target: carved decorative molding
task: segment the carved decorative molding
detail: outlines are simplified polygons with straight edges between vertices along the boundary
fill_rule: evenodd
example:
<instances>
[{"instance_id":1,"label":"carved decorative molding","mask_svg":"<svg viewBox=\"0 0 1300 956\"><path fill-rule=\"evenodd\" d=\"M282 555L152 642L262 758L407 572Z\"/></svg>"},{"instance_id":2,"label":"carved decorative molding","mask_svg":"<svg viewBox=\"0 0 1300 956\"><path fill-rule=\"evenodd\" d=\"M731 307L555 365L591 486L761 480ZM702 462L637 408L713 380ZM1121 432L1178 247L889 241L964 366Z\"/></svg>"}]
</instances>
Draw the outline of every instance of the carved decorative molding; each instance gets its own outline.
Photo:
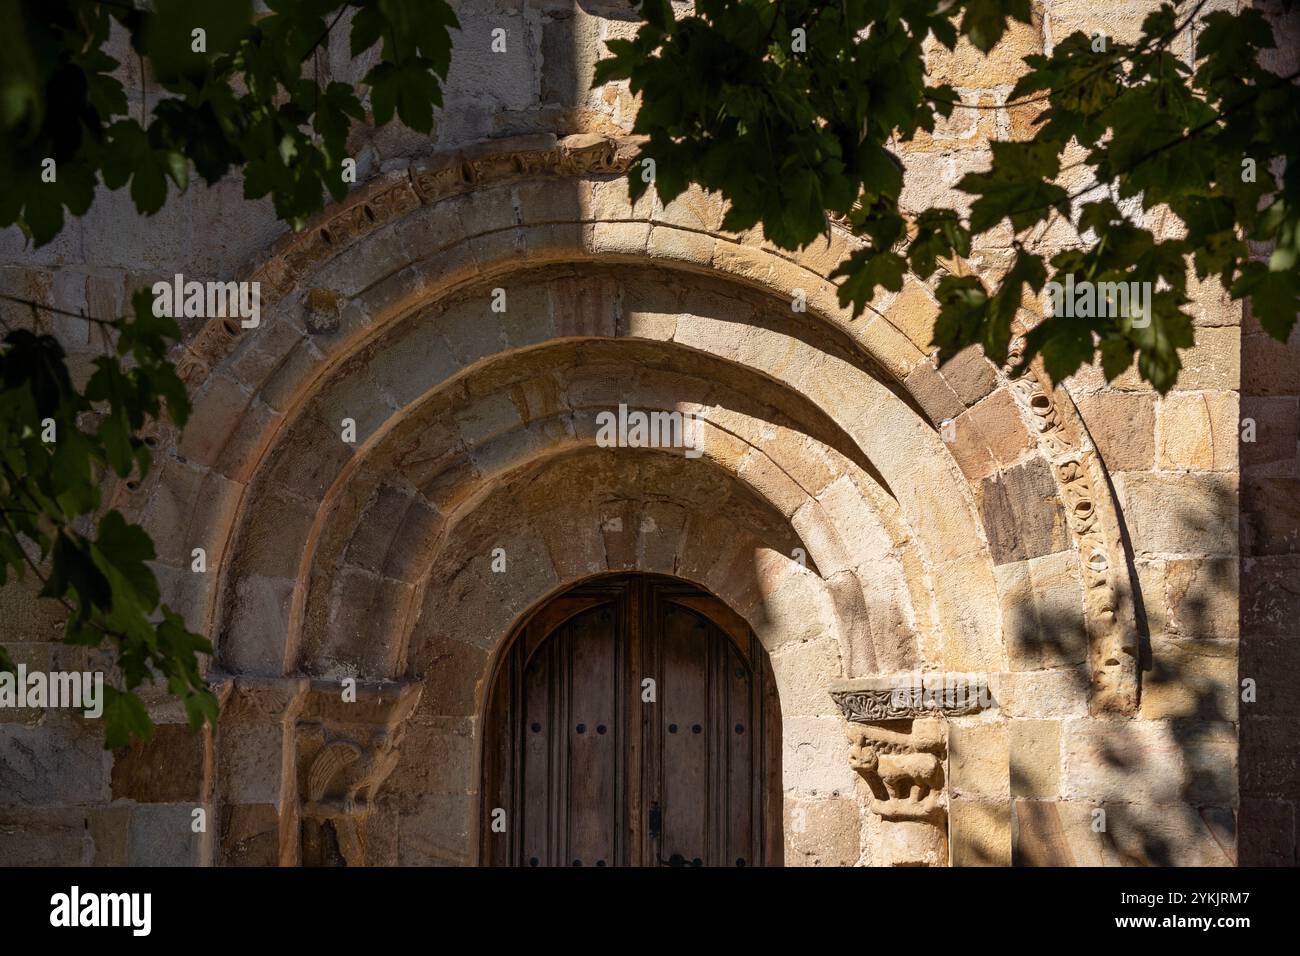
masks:
<instances>
[{"instance_id":1,"label":"carved decorative molding","mask_svg":"<svg viewBox=\"0 0 1300 956\"><path fill-rule=\"evenodd\" d=\"M253 720L271 722L281 722L294 716L302 705L310 683L306 677L237 677L232 680L222 696L223 705L221 715L222 720L239 721ZM221 679L214 680L210 675L209 681L221 686L227 683Z\"/></svg>"},{"instance_id":2,"label":"carved decorative molding","mask_svg":"<svg viewBox=\"0 0 1300 956\"><path fill-rule=\"evenodd\" d=\"M1128 715L1136 713L1138 694L1138 645L1136 627L1119 609L1127 598L1113 569L1125 567L1126 558L1119 532L1118 516L1112 511L1108 497L1098 496L1094 489L1107 481L1091 443L1076 425L1071 429L1060 415L1047 376L1037 361L1024 374L1010 380L1011 390L1052 471L1077 550L1084 593L1091 679L1089 709L1094 715L1106 713ZM1018 318L1003 375L1008 376L1024 356L1024 321Z\"/></svg>"},{"instance_id":3,"label":"carved decorative molding","mask_svg":"<svg viewBox=\"0 0 1300 956\"><path fill-rule=\"evenodd\" d=\"M882 721L939 716L962 716L977 713L994 705L986 675L975 674L913 673L884 678L861 678L834 682L829 693L847 721L854 723L872 723Z\"/></svg>"},{"instance_id":4,"label":"carved decorative molding","mask_svg":"<svg viewBox=\"0 0 1300 956\"><path fill-rule=\"evenodd\" d=\"M1106 486L1107 476L1077 415L1063 415L1057 402L1070 402L1069 395L1053 387L1039 360L1018 376L1012 377L1024 354L1024 334L1036 319L1023 309L1013 324L1008 360L1001 373L1044 457L1049 461L1078 556L1085 597L1085 622L1089 639L1090 688L1089 707L1091 714L1135 715L1137 709L1139 685L1137 632L1125 581L1117 570L1125 567L1127 560L1119 529L1119 521L1108 496L1095 494L1095 488ZM969 263L960 257L940 260L942 267L956 276L975 274Z\"/></svg>"},{"instance_id":5,"label":"carved decorative molding","mask_svg":"<svg viewBox=\"0 0 1300 956\"><path fill-rule=\"evenodd\" d=\"M986 674L913 673L835 681L829 691L846 721L850 767L863 779L870 793L870 809L884 821L899 825L890 842L894 853L904 851L896 863L942 865L946 859L948 798L946 788L947 718L970 715L995 706Z\"/></svg>"},{"instance_id":6,"label":"carved decorative molding","mask_svg":"<svg viewBox=\"0 0 1300 956\"><path fill-rule=\"evenodd\" d=\"M642 138L585 133L558 138L548 133L490 140L416 162L410 168L381 175L317 217L305 231L284 237L243 277L261 284L264 312L289 293L307 272L347 249L357 238L377 231L417 208L488 185L541 176L611 176L626 172L634 163ZM1062 501L1066 503L1069 529L1077 545L1085 587L1092 676L1090 707L1094 713L1132 714L1136 711L1138 684L1136 631L1124 586L1116 571L1126 563L1116 514L1094 490L1106 480L1093 450L1074 419L1059 414L1054 393L1039 366L1010 382L1011 389L1051 463ZM213 318L173 355L181 378L193 389L248 333L236 319ZM974 272L964 259L942 260L943 267L960 276ZM328 325L329 316L307 303L308 321ZM1013 345L1012 365L1023 347L1022 322ZM830 221L857 242L843 216Z\"/></svg>"}]
</instances>

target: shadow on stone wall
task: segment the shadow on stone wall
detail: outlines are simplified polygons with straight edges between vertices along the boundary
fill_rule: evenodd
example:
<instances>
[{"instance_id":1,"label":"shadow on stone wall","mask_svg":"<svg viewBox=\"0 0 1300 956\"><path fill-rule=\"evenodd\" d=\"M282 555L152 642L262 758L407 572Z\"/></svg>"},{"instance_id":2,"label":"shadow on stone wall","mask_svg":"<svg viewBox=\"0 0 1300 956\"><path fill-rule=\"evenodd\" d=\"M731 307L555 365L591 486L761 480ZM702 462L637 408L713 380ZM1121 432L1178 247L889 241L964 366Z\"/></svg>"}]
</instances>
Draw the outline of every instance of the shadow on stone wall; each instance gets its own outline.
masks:
<instances>
[{"instance_id":1,"label":"shadow on stone wall","mask_svg":"<svg viewBox=\"0 0 1300 956\"><path fill-rule=\"evenodd\" d=\"M1300 475L1297 471L1297 439L1300 435L1300 335L1285 344L1271 339L1249 318L1243 330L1241 415L1244 429L1254 420L1255 442L1240 442L1241 483L1240 506L1241 556L1240 626L1241 630L1240 676L1256 681L1258 701L1242 705L1240 766L1241 806L1241 861L1243 865L1293 865L1297 864L1296 815L1300 797Z\"/></svg>"},{"instance_id":2,"label":"shadow on stone wall","mask_svg":"<svg viewBox=\"0 0 1300 956\"><path fill-rule=\"evenodd\" d=\"M1233 865L1236 861L1236 739L1235 642L1213 636L1225 631L1218 596L1235 594L1236 584L1231 561L1204 560L1192 585L1170 608L1165 594L1135 594L1141 651L1141 704L1138 718L1089 718L1075 711L1054 719L1020 719L1011 698L1008 729L1009 784L1012 807L1012 863L1031 866L1123 865L1144 866ZM1042 654L1079 662L1063 671L1044 713L1088 697L1088 664L1079 656L1081 620L1069 608L1041 609L1037 622L1014 622L1005 635L1009 647L1040 648ZM1193 528L1207 521L1203 506L1182 508L1171 520ZM1003 862L975 846L973 855L959 863L993 865ZM1213 509L1236 507L1229 491L1223 490Z\"/></svg>"}]
</instances>

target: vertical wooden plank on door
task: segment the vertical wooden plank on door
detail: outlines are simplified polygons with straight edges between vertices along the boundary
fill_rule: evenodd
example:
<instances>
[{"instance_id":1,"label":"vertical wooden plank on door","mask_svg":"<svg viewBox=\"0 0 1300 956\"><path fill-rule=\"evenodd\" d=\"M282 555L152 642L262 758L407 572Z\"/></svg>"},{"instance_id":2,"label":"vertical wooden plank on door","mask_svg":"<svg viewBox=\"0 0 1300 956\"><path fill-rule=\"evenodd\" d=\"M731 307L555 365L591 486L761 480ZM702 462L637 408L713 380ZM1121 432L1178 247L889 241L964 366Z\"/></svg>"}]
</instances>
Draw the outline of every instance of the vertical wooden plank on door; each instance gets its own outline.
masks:
<instances>
[{"instance_id":1,"label":"vertical wooden plank on door","mask_svg":"<svg viewBox=\"0 0 1300 956\"><path fill-rule=\"evenodd\" d=\"M653 588L643 579L635 590L637 608L632 620L639 649L641 674L653 680L653 701L641 703L641 723L632 727L633 733L639 733L643 750L640 768L642 779L642 810L637 822L640 866L656 866L663 855L662 820L664 800L663 780L665 723L663 719L664 679L661 641L658 621L660 613ZM657 834L652 834L654 820L658 821Z\"/></svg>"},{"instance_id":2,"label":"vertical wooden plank on door","mask_svg":"<svg viewBox=\"0 0 1300 956\"><path fill-rule=\"evenodd\" d=\"M677 855L688 864L701 859L707 854L709 808L708 739L704 732L708 705L707 668L707 630L702 621L690 612L671 604L666 604L661 618L663 630L661 644L663 679L661 698L664 730L662 754L663 832L662 851L670 861Z\"/></svg>"},{"instance_id":3,"label":"vertical wooden plank on door","mask_svg":"<svg viewBox=\"0 0 1300 956\"><path fill-rule=\"evenodd\" d=\"M707 850L702 859L709 866L721 865L725 851L727 786L727 739L723 730L726 717L725 659L729 642L711 623L701 620L698 624L704 645L707 693L707 718L705 724L705 734L707 741L707 776L708 784L707 805L708 833Z\"/></svg>"},{"instance_id":4,"label":"vertical wooden plank on door","mask_svg":"<svg viewBox=\"0 0 1300 956\"><path fill-rule=\"evenodd\" d=\"M552 807L550 797L552 722L550 691L553 684L555 647L548 644L532 657L521 678L521 720L516 733L522 737L521 756L515 813L523 830L519 856L512 861L513 865L545 866L554 864L553 846L550 839ZM520 652L527 649L521 641ZM520 653L513 656L520 658L524 655Z\"/></svg>"},{"instance_id":5,"label":"vertical wooden plank on door","mask_svg":"<svg viewBox=\"0 0 1300 956\"><path fill-rule=\"evenodd\" d=\"M617 802L617 755L614 723L617 712L616 634L613 612L609 606L584 613L569 624L569 693L567 735L569 749L567 819L569 863L580 866L607 866L616 861L616 834L622 818Z\"/></svg>"},{"instance_id":6,"label":"vertical wooden plank on door","mask_svg":"<svg viewBox=\"0 0 1300 956\"><path fill-rule=\"evenodd\" d=\"M494 811L499 808L506 809L508 814L515 805L512 798L514 735L508 732L499 732L487 739L483 757L484 767L482 803L479 819L481 860L490 865L511 865L509 832L504 836L492 830ZM491 696L485 720L488 727L510 728L512 715L510 710L511 682L510 666L514 658L512 654L503 663ZM508 828L516 825L517 821L507 820Z\"/></svg>"},{"instance_id":7,"label":"vertical wooden plank on door","mask_svg":"<svg viewBox=\"0 0 1300 956\"><path fill-rule=\"evenodd\" d=\"M626 637L619 675L622 685L620 698L622 709L618 719L618 728L622 775L619 801L625 809L622 821L619 865L642 866L646 808L644 784L645 735L643 729L642 679L647 673L643 660L644 630L642 623L645 590L644 581L636 579L624 589L618 607L620 633Z\"/></svg>"},{"instance_id":8,"label":"vertical wooden plank on door","mask_svg":"<svg viewBox=\"0 0 1300 956\"><path fill-rule=\"evenodd\" d=\"M726 665L724 678L727 698L727 711L722 731L727 741L727 770L728 774L726 828L726 846L723 865L736 866L753 866L761 861L755 839L755 797L763 791L761 778L755 772L753 746L755 725L753 676L748 662L730 642L726 642Z\"/></svg>"}]
</instances>

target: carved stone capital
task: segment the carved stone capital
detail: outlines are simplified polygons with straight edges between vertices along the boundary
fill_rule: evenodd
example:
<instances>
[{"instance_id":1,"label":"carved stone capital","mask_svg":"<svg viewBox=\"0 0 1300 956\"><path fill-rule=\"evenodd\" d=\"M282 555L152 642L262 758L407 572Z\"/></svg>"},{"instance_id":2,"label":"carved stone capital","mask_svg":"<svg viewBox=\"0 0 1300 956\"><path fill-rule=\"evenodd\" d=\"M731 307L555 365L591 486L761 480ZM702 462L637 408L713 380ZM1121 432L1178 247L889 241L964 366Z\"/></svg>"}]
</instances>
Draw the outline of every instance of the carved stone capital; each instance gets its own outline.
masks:
<instances>
[{"instance_id":1,"label":"carved stone capital","mask_svg":"<svg viewBox=\"0 0 1300 956\"><path fill-rule=\"evenodd\" d=\"M420 683L387 681L347 684L329 681L313 681L297 725L299 792L301 796L302 850L304 865L365 865L367 824L375 798L398 762L400 743L422 692Z\"/></svg>"},{"instance_id":2,"label":"carved stone capital","mask_svg":"<svg viewBox=\"0 0 1300 956\"><path fill-rule=\"evenodd\" d=\"M928 821L942 826L946 811L944 762L946 758L946 727L940 718L920 718L877 724L850 723L847 728L850 745L849 765L866 781L872 795L872 810L886 821Z\"/></svg>"},{"instance_id":3,"label":"carved stone capital","mask_svg":"<svg viewBox=\"0 0 1300 956\"><path fill-rule=\"evenodd\" d=\"M947 859L947 793L946 788L947 718L972 714L996 706L986 674L914 673L836 681L829 691L845 719L851 768L862 778L870 793L870 809L888 824L885 854L897 865L944 865Z\"/></svg>"}]
</instances>

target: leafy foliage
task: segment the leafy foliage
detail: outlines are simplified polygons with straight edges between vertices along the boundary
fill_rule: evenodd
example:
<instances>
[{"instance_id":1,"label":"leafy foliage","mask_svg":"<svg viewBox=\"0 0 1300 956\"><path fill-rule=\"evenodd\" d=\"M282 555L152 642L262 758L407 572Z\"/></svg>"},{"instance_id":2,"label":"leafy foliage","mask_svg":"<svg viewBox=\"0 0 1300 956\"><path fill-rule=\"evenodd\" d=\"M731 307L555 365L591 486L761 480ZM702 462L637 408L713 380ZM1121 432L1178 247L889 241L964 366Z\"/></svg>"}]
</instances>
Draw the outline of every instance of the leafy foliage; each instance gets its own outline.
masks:
<instances>
[{"instance_id":1,"label":"leafy foliage","mask_svg":"<svg viewBox=\"0 0 1300 956\"><path fill-rule=\"evenodd\" d=\"M150 292L142 290L135 298L136 318L98 321L99 331L113 345L94 361L95 370L81 392L70 379L62 348L56 338L21 327L9 330L0 346L0 585L29 572L43 577L41 596L62 601L69 611L62 639L68 644L95 646L110 642L127 689L105 695L106 746L122 746L132 734L148 736L150 724L133 689L157 676L182 700L192 725L216 718L216 704L200 678L197 655L213 650L207 640L189 631L180 616L160 602L159 586L147 563L156 555L146 532L113 509L100 516L93 536L77 529L87 527L84 517L100 510L102 478L111 470L122 477L146 472L151 462L150 446L139 434L148 421L165 414L182 426L190 409L185 390L165 352L181 333L173 320L152 316Z\"/></svg>"},{"instance_id":2,"label":"leafy foliage","mask_svg":"<svg viewBox=\"0 0 1300 956\"><path fill-rule=\"evenodd\" d=\"M395 116L412 129L428 133L450 62L450 30L459 24L446 0L269 0L269 14L254 19L250 0L158 0L149 11L124 3L95 3L78 0L0 0L0 14L12 27L0 42L0 170L9 188L0 193L0 227L17 223L39 246L51 240L61 229L65 212L80 216L91 206L97 179L112 190L127 186L138 211L152 214L164 205L170 184L184 189L191 168L211 185L232 169L242 169L246 198L271 196L277 215L299 228L324 205L326 192L340 200L348 190L341 171L350 124L366 115L351 85L317 79L314 59L335 22L352 7L350 42L354 56L379 46L378 60L365 77L375 122L382 125ZM132 106L116 73L122 64L102 51L115 24L126 31L141 65L147 61L163 94L145 116L146 102ZM42 180L43 162L55 160L56 181Z\"/></svg>"},{"instance_id":3,"label":"leafy foliage","mask_svg":"<svg viewBox=\"0 0 1300 956\"><path fill-rule=\"evenodd\" d=\"M166 203L170 187L185 188L192 168L209 184L238 169L248 198L270 196L278 215L299 229L330 195L341 199L348 189L342 174L348 131L366 113L354 88L316 80L313 57L344 12L353 7L350 38L353 55L380 47L365 80L377 124L396 116L409 127L428 132L450 61L450 30L459 24L445 0L268 0L269 14L255 19L249 0L156 0L151 9L79 0L0 0L0 178L0 226L16 224L39 246L59 234L66 212L78 217L90 209L99 181L112 190L127 187L137 210L152 215ZM166 353L181 334L174 320L153 316L150 292L140 291L127 318L91 317L106 346L83 389L74 385L60 343L50 335L4 323L0 363L0 586L14 575L38 574L43 595L66 605L65 643L111 647L125 687L105 689L106 747L151 735L150 719L135 689L157 679L182 700L194 728L216 719L216 703L200 676L199 657L213 648L164 603L149 563L156 555L147 533L112 509L103 514L100 485L109 472L141 480L152 462L144 429L163 415L182 427L190 410L186 391ZM114 26L127 32L142 73L146 62L164 95L148 110L128 104L117 61L102 51ZM0 670L14 664L0 647ZM52 159L55 177L43 176Z\"/></svg>"},{"instance_id":4,"label":"leafy foliage","mask_svg":"<svg viewBox=\"0 0 1300 956\"><path fill-rule=\"evenodd\" d=\"M1133 44L1074 33L1056 44L1050 56L1032 55L1006 105L1042 108L1030 141L993 143L990 170L965 176L957 187L974 197L966 218L949 209L904 210L899 203L904 171L891 147L935 128L936 118L976 107L959 102L953 89L928 85L921 55L928 41L952 50L963 35L983 53L994 47L1012 21L1030 22L1029 0L854 0L833 4L805 0L698 0L694 14L676 20L668 4L648 1L640 5L645 22L634 39L610 41L611 56L597 65L597 82L624 78L644 99L634 129L649 136L647 151L656 161L655 190L666 203L693 181L730 201L725 227L739 231L761 223L768 240L785 249L800 248L827 230L826 211L844 217L865 245L837 268L841 303L860 313L881 289L899 290L906 269L928 280L946 258L968 254L973 241L1008 223L1015 236L1013 262L995 290L974 276L943 275L936 288L942 308L933 335L943 362L975 342L997 363L1006 361L1011 323L1027 294L1038 295L1048 281L1149 282L1153 291L1149 319L1129 314L1046 318L1027 337L1023 364L1041 355L1048 374L1059 380L1100 355L1105 374L1112 378L1132 366L1161 393L1173 386L1180 368L1179 350L1193 345L1193 328L1186 311L1188 273L1215 277L1279 339L1290 334L1300 302L1300 162L1295 161L1300 125L1295 75L1280 77L1262 67L1260 53L1275 45L1269 23L1258 10L1201 12L1206 3L1168 2L1149 15ZM1033 247L1051 224L1065 220L1079 233L1079 245L1048 258ZM1177 239L1153 233L1148 213L1164 207L1187 226ZM1197 25L1194 70L1170 50ZM1069 192L1060 182L1063 172L1086 166L1085 187ZM1268 262L1251 259L1249 241L1274 245ZM637 196L647 188L637 170L629 180Z\"/></svg>"}]
</instances>

